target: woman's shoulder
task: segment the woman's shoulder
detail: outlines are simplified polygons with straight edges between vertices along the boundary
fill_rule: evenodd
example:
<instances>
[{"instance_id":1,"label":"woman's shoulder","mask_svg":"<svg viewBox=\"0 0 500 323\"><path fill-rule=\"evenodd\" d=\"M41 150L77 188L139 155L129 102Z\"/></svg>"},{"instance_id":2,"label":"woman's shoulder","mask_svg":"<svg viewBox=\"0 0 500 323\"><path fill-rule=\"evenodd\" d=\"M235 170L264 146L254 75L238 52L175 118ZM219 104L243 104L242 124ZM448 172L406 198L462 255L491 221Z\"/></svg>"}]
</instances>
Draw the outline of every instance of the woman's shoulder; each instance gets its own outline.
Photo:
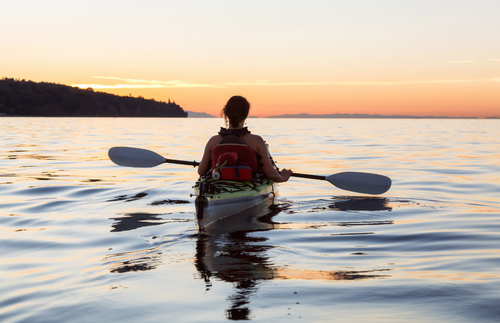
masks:
<instances>
[{"instance_id":1,"label":"woman's shoulder","mask_svg":"<svg viewBox=\"0 0 500 323\"><path fill-rule=\"evenodd\" d=\"M212 136L209 140L208 139L207 146L212 147L214 146L222 140L222 136L220 135L216 135Z\"/></svg>"},{"instance_id":2,"label":"woman's shoulder","mask_svg":"<svg viewBox=\"0 0 500 323\"><path fill-rule=\"evenodd\" d=\"M242 138L244 141L256 151L259 153L261 153L261 152L265 146L265 142L261 136L253 134L248 134L243 138Z\"/></svg>"},{"instance_id":3,"label":"woman's shoulder","mask_svg":"<svg viewBox=\"0 0 500 323\"><path fill-rule=\"evenodd\" d=\"M249 133L250 134L246 134L244 137L245 140L252 140L254 142L262 142L264 141L262 137L258 135Z\"/></svg>"}]
</instances>

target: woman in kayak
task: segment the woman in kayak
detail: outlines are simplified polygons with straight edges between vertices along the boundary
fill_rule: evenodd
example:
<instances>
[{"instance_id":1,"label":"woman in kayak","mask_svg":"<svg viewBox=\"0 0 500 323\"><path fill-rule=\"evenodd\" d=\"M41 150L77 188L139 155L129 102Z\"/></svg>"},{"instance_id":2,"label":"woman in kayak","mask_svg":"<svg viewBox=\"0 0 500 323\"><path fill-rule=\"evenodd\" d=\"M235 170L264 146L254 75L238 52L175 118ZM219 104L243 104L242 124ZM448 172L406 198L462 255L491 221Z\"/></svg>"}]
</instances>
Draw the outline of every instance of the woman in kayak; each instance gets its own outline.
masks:
<instances>
[{"instance_id":1,"label":"woman in kayak","mask_svg":"<svg viewBox=\"0 0 500 323\"><path fill-rule=\"evenodd\" d=\"M268 154L267 146L264 141L260 136L252 134L248 131L247 127L243 127L248 115L250 108L250 104L244 97L238 96L233 96L228 101L221 113L225 120L227 128L222 128L218 135L213 136L206 145L202 159L198 168L199 175L205 174L211 167L212 149L221 142L224 136L230 135L234 135L238 137L255 152L258 156L262 156L260 161L261 165L261 171L270 179L276 182L286 182L293 172L288 169L284 169L279 173L275 168Z\"/></svg>"}]
</instances>

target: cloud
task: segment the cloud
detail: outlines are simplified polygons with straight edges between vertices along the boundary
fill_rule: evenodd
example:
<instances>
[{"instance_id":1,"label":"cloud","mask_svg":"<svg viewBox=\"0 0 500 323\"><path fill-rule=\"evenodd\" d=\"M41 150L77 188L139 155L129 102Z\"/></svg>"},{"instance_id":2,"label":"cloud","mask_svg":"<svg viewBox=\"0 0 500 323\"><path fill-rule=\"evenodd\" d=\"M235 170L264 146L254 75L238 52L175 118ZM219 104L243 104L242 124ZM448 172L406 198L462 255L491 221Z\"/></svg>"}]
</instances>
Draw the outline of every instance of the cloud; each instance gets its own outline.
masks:
<instances>
[{"instance_id":1,"label":"cloud","mask_svg":"<svg viewBox=\"0 0 500 323\"><path fill-rule=\"evenodd\" d=\"M449 61L450 63L461 64L476 63L477 63L476 61L472 60L452 60L454 61Z\"/></svg>"},{"instance_id":2,"label":"cloud","mask_svg":"<svg viewBox=\"0 0 500 323\"><path fill-rule=\"evenodd\" d=\"M468 83L493 82L498 82L500 78L484 79L458 79L424 80L391 80L369 81L350 81L328 82L274 82L266 80L245 80L233 82L213 83L214 84L201 83L197 83L189 81L172 80L168 81L148 80L128 79L113 77L108 77L94 76L94 78L119 81L115 84L72 84L73 87L86 88L90 87L94 89L137 89L160 88L231 88L243 86L272 86L270 87L279 86L397 86L411 84L435 84Z\"/></svg>"},{"instance_id":3,"label":"cloud","mask_svg":"<svg viewBox=\"0 0 500 323\"><path fill-rule=\"evenodd\" d=\"M209 84L196 83L188 81L172 80L168 81L148 80L129 79L114 77L92 76L92 78L112 80L118 81L124 83L110 84L72 84L72 86L82 88L86 88L91 87L94 89L136 89L159 88L179 88L214 87L220 87L220 86Z\"/></svg>"},{"instance_id":4,"label":"cloud","mask_svg":"<svg viewBox=\"0 0 500 323\"><path fill-rule=\"evenodd\" d=\"M490 58L492 59L488 59L491 61L500 62L500 59L496 59Z\"/></svg>"},{"instance_id":5,"label":"cloud","mask_svg":"<svg viewBox=\"0 0 500 323\"><path fill-rule=\"evenodd\" d=\"M299 86L320 85L333 85L336 83L328 82L273 82L265 80L241 80L243 81L229 82L221 83L222 85L227 86Z\"/></svg>"}]
</instances>

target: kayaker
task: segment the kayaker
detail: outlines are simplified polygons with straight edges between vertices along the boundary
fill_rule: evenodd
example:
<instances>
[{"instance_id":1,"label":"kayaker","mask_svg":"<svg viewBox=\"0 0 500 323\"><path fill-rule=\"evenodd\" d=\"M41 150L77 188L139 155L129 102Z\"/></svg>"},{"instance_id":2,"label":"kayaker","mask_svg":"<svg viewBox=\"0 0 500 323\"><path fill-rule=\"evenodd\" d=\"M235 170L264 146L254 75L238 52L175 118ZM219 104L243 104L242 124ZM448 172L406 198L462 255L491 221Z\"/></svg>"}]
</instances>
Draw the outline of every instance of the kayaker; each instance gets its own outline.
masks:
<instances>
[{"instance_id":1,"label":"kayaker","mask_svg":"<svg viewBox=\"0 0 500 323\"><path fill-rule=\"evenodd\" d=\"M276 170L268 154L267 146L262 137L251 133L244 125L250 109L250 104L243 96L232 96L220 113L225 118L226 128L222 128L218 135L213 136L206 145L202 159L198 168L199 175L203 175L212 167L211 156L213 148L220 143L224 136L229 135L235 135L241 139L255 152L257 156L262 156L260 160L261 170L266 176L276 182L286 182L293 172L288 169L284 169L279 172Z\"/></svg>"}]
</instances>

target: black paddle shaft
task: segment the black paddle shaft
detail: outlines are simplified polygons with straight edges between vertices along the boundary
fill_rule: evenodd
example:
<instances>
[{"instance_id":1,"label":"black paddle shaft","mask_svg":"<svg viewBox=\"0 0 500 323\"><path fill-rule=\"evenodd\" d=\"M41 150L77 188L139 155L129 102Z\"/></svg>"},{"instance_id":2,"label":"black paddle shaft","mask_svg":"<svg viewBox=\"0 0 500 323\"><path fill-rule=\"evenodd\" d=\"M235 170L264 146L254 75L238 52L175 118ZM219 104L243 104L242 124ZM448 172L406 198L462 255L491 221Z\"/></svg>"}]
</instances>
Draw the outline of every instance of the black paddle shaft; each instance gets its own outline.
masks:
<instances>
[{"instance_id":1,"label":"black paddle shaft","mask_svg":"<svg viewBox=\"0 0 500 323\"><path fill-rule=\"evenodd\" d=\"M164 163L172 163L176 164L187 165L191 166L196 167L200 165L200 163L196 161L185 161L181 160L165 159Z\"/></svg>"},{"instance_id":2,"label":"black paddle shaft","mask_svg":"<svg viewBox=\"0 0 500 323\"><path fill-rule=\"evenodd\" d=\"M313 175L307 174L295 173L295 172L291 174L291 176L296 177L298 177L310 179L322 180L326 180L326 178L325 176L317 175Z\"/></svg>"}]
</instances>

